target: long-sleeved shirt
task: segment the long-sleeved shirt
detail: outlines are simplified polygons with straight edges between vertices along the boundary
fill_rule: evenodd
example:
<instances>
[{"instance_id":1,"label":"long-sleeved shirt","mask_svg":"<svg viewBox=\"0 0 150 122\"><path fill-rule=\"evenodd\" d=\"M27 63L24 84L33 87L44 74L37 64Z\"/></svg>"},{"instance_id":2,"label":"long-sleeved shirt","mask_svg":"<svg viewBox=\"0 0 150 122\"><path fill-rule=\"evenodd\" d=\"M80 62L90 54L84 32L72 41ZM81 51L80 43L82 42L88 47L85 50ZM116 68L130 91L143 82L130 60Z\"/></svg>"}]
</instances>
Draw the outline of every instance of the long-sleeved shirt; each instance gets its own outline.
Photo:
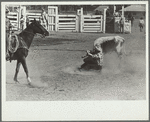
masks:
<instances>
[{"instance_id":1,"label":"long-sleeved shirt","mask_svg":"<svg viewBox=\"0 0 150 122\"><path fill-rule=\"evenodd\" d=\"M144 24L144 20L139 20L139 24L143 24L142 25Z\"/></svg>"},{"instance_id":2,"label":"long-sleeved shirt","mask_svg":"<svg viewBox=\"0 0 150 122\"><path fill-rule=\"evenodd\" d=\"M96 60L97 64L97 65L102 66L103 64L103 53L102 52L98 52L100 53L92 54L90 52L90 56L94 59Z\"/></svg>"}]
</instances>

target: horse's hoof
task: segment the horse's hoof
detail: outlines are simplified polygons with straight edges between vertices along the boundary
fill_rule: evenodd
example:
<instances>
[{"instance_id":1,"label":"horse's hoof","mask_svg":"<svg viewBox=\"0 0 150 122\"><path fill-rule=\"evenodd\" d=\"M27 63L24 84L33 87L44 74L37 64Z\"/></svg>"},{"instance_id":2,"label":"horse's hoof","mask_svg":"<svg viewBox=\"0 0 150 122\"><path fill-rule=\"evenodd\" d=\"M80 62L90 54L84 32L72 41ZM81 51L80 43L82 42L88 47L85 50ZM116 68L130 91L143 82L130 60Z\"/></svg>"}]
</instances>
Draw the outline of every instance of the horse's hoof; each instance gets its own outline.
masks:
<instances>
[{"instance_id":1,"label":"horse's hoof","mask_svg":"<svg viewBox=\"0 0 150 122\"><path fill-rule=\"evenodd\" d=\"M19 83L19 82L15 77L14 80L16 84Z\"/></svg>"},{"instance_id":2,"label":"horse's hoof","mask_svg":"<svg viewBox=\"0 0 150 122\"><path fill-rule=\"evenodd\" d=\"M20 84L20 82L19 81L15 81L16 84Z\"/></svg>"},{"instance_id":3,"label":"horse's hoof","mask_svg":"<svg viewBox=\"0 0 150 122\"><path fill-rule=\"evenodd\" d=\"M28 84L31 84L31 79L29 77L27 78Z\"/></svg>"}]
</instances>

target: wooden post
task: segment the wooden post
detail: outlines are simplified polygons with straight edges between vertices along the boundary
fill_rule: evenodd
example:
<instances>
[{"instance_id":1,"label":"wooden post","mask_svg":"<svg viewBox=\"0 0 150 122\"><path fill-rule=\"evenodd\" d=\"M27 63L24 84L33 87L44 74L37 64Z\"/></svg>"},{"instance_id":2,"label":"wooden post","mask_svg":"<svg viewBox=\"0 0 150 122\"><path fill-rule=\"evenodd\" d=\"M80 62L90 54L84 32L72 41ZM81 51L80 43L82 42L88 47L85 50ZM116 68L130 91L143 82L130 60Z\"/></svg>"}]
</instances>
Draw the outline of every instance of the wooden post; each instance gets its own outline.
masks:
<instances>
[{"instance_id":1,"label":"wooden post","mask_svg":"<svg viewBox=\"0 0 150 122\"><path fill-rule=\"evenodd\" d=\"M54 31L54 27L53 29L54 26L53 23L54 25L54 21L52 20L54 20L54 16L53 15L51 19L52 27L51 26L52 31ZM54 12L56 12L54 7L52 10L52 15L57 14ZM56 30L56 29L55 28L55 30Z\"/></svg>"},{"instance_id":2,"label":"wooden post","mask_svg":"<svg viewBox=\"0 0 150 122\"><path fill-rule=\"evenodd\" d=\"M75 27L75 31L78 32L78 15L76 15Z\"/></svg>"},{"instance_id":3,"label":"wooden post","mask_svg":"<svg viewBox=\"0 0 150 122\"><path fill-rule=\"evenodd\" d=\"M77 28L77 32L80 32L80 28L81 20L81 9L78 9L77 12L77 26L76 24Z\"/></svg>"},{"instance_id":4,"label":"wooden post","mask_svg":"<svg viewBox=\"0 0 150 122\"><path fill-rule=\"evenodd\" d=\"M124 19L124 5L122 5L122 16Z\"/></svg>"},{"instance_id":5,"label":"wooden post","mask_svg":"<svg viewBox=\"0 0 150 122\"><path fill-rule=\"evenodd\" d=\"M52 31L52 30L51 27L52 29L51 25L52 27L51 22L52 24L51 20L52 16L50 16L49 21L50 19L49 23L50 23L49 29L50 27L50 31ZM49 8L49 15L52 15L52 11L51 13L52 9L53 8Z\"/></svg>"},{"instance_id":6,"label":"wooden post","mask_svg":"<svg viewBox=\"0 0 150 122\"><path fill-rule=\"evenodd\" d=\"M116 10L116 5L114 5L114 14Z\"/></svg>"},{"instance_id":7,"label":"wooden post","mask_svg":"<svg viewBox=\"0 0 150 122\"><path fill-rule=\"evenodd\" d=\"M59 22L58 17L58 7L56 7L55 10L55 22L56 20L55 25L55 31L58 31L58 26Z\"/></svg>"},{"instance_id":8,"label":"wooden post","mask_svg":"<svg viewBox=\"0 0 150 122\"><path fill-rule=\"evenodd\" d=\"M124 5L122 5L122 12L123 24L123 34L124 32L125 21L124 14Z\"/></svg>"},{"instance_id":9,"label":"wooden post","mask_svg":"<svg viewBox=\"0 0 150 122\"><path fill-rule=\"evenodd\" d=\"M83 8L81 8L80 15L80 32L83 32L83 25L84 27L83 22L84 21L83 14Z\"/></svg>"},{"instance_id":10,"label":"wooden post","mask_svg":"<svg viewBox=\"0 0 150 122\"><path fill-rule=\"evenodd\" d=\"M105 33L106 21L106 9L107 11L106 7L104 10L103 19L103 33Z\"/></svg>"}]
</instances>

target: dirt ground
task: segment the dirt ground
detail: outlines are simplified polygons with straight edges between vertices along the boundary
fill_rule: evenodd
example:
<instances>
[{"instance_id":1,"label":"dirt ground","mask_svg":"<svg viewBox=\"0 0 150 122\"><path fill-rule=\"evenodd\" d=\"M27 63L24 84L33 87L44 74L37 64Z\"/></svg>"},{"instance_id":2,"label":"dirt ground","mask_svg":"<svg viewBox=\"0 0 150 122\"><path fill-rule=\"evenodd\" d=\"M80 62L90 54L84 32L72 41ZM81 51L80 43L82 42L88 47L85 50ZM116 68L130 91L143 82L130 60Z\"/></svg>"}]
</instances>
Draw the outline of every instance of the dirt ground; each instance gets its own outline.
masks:
<instances>
[{"instance_id":1,"label":"dirt ground","mask_svg":"<svg viewBox=\"0 0 150 122\"><path fill-rule=\"evenodd\" d=\"M27 63L30 75L32 82L31 86L28 85L24 71L22 67L21 68L18 77L20 84L16 84L13 80L16 65L16 61L8 62L6 64L6 100L9 101L59 101L70 100L68 101L77 100L146 100L146 47L145 32L139 32L139 28L135 28L131 34L120 34L86 33L52 33L46 38L35 37L31 46L27 59ZM104 65L102 71L97 71L93 70L85 71L84 70L80 71L78 69L83 62L82 56L86 55L85 51L91 49L93 45L93 41L99 37L106 36L111 36L116 34L125 38L125 48L127 55L123 55L123 57L120 61L114 52L104 55Z\"/></svg>"}]
</instances>

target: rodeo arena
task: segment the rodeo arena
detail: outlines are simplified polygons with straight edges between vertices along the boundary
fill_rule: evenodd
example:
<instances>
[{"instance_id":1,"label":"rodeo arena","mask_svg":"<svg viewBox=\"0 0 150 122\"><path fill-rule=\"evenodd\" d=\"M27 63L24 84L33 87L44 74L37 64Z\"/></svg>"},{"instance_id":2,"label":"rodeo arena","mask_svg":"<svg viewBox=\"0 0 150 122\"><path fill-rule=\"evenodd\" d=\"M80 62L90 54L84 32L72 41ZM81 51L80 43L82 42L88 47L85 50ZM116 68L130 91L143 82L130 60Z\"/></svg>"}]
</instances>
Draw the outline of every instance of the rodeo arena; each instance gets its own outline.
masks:
<instances>
[{"instance_id":1,"label":"rodeo arena","mask_svg":"<svg viewBox=\"0 0 150 122\"><path fill-rule=\"evenodd\" d=\"M145 17L146 9L145 5L133 5L99 5L95 6L75 5L71 9L71 5L47 5L42 6L40 5L33 5L29 6L25 5L7 5L5 14L6 20L6 98L7 101L43 101L86 100L146 100L146 44L145 25L146 21Z\"/></svg>"}]
</instances>

